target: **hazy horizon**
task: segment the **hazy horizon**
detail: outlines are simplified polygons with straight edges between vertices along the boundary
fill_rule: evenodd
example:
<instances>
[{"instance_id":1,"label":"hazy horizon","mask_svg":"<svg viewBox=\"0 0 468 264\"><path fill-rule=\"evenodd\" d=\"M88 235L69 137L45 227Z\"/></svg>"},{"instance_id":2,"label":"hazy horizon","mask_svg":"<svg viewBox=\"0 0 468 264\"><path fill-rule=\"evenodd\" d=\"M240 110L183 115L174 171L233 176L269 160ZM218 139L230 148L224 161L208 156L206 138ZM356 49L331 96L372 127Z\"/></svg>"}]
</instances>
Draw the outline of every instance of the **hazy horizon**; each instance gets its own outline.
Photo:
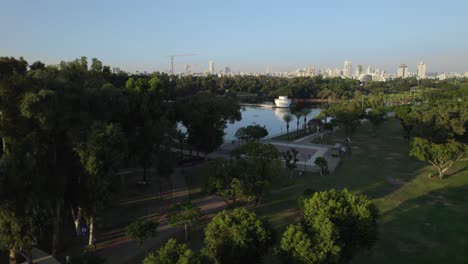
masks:
<instances>
[{"instance_id":1,"label":"hazy horizon","mask_svg":"<svg viewBox=\"0 0 468 264\"><path fill-rule=\"evenodd\" d=\"M170 59L164 55L189 53L197 55L175 58L175 72L183 72L185 64L200 64L192 70L198 72L207 70L209 60L214 61L216 72L227 66L233 71L254 72L265 72L268 66L273 72L290 71L305 67L328 68L342 68L345 60L353 61L353 68L357 65L370 66L394 73L400 63L407 64L410 71L414 72L418 63L423 60L427 65L427 72L468 72L468 16L464 16L468 9L468 1L393 1L389 3L378 3L374 1L324 1L320 2L304 1L238 1L232 4L216 1L176 1L166 2L145 0L134 3L123 1L102 2L88 1L71 2L57 1L11 1L1 0L0 32L4 37L0 43L0 56L24 56L30 63L39 60L47 64L57 64L62 60L68 61L83 56L99 58L104 64L130 71L164 71L170 69Z\"/></svg>"}]
</instances>

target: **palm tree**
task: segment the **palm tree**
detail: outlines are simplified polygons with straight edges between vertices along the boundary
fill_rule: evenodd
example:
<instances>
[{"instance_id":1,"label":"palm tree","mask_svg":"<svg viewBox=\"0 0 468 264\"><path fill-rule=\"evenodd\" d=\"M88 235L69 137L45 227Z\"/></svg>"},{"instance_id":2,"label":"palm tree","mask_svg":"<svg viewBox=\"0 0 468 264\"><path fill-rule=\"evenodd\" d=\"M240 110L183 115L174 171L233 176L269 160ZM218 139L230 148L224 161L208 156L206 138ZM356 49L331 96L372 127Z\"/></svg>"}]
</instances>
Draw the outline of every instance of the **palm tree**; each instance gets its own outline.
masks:
<instances>
[{"instance_id":1,"label":"palm tree","mask_svg":"<svg viewBox=\"0 0 468 264\"><path fill-rule=\"evenodd\" d=\"M305 108L302 110L302 114L304 118L304 124L305 128L304 133L308 132L307 131L307 116L311 113L311 109Z\"/></svg>"},{"instance_id":2,"label":"palm tree","mask_svg":"<svg viewBox=\"0 0 468 264\"><path fill-rule=\"evenodd\" d=\"M299 133L299 126L301 115L302 117L302 112L298 111L297 111L293 113L296 118L297 122L297 136Z\"/></svg>"},{"instance_id":3,"label":"palm tree","mask_svg":"<svg viewBox=\"0 0 468 264\"><path fill-rule=\"evenodd\" d=\"M294 117L289 113L283 116L283 120L285 121L287 125L286 125L288 140L289 138L289 123L293 121L294 119Z\"/></svg>"}]
</instances>

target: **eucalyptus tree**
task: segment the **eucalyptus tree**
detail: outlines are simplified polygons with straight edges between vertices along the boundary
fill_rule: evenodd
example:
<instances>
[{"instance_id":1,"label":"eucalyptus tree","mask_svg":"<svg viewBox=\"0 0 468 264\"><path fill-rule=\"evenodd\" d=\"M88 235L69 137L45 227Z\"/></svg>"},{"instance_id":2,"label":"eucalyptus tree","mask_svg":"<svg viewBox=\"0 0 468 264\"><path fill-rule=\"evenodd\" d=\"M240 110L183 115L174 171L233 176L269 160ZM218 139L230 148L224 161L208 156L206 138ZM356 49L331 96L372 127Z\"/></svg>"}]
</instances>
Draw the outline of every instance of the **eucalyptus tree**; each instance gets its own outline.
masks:
<instances>
[{"instance_id":1,"label":"eucalyptus tree","mask_svg":"<svg viewBox=\"0 0 468 264\"><path fill-rule=\"evenodd\" d=\"M89 239L88 244L92 245L94 238L94 232L96 216L99 214L108 200L110 191L109 187L111 183L113 174L120 165L126 153L126 142L124 134L119 125L102 123L93 124L84 140L77 145L74 149L79 157L85 176L85 183L80 205L83 210L84 216L89 225Z\"/></svg>"}]
</instances>

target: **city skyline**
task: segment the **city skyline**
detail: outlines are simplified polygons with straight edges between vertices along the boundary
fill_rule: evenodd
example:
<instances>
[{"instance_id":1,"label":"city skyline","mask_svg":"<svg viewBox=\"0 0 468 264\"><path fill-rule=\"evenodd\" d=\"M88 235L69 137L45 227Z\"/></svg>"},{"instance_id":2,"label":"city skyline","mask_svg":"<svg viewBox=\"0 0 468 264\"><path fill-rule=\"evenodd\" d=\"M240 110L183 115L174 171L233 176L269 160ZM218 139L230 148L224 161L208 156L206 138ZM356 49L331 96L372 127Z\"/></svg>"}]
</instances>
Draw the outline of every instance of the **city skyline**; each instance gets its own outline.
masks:
<instances>
[{"instance_id":1,"label":"city skyline","mask_svg":"<svg viewBox=\"0 0 468 264\"><path fill-rule=\"evenodd\" d=\"M48 0L40 3L23 1L0 1L0 8L5 12L0 18L0 33L5 37L0 44L1 56L23 56L29 61L40 60L47 64L57 64L62 60L72 60L81 56L96 57L106 64L132 72L168 71L171 67L168 55L190 53L195 56L174 59L174 72L185 72L185 65L199 64L198 68L192 67L193 71L205 70L209 61L214 61L220 70L229 66L231 71L262 72L268 67L274 72L290 71L306 67L325 68L342 68L344 60L352 61L354 65L367 65L395 73L399 64L406 63L410 71L415 72L418 62L423 61L430 66L428 72L458 72L463 73L468 71L468 28L456 26L468 23L468 17L463 15L468 6L466 1L448 0L442 4L436 1L394 1L390 3L378 3L374 1L349 2L341 0L337 3L296 1L289 4L273 1L239 2L235 4L212 1L202 1L198 2L178 1L171 2L143 1L136 5L128 2L114 2L110 5L104 2L84 1L69 3Z\"/></svg>"}]
</instances>

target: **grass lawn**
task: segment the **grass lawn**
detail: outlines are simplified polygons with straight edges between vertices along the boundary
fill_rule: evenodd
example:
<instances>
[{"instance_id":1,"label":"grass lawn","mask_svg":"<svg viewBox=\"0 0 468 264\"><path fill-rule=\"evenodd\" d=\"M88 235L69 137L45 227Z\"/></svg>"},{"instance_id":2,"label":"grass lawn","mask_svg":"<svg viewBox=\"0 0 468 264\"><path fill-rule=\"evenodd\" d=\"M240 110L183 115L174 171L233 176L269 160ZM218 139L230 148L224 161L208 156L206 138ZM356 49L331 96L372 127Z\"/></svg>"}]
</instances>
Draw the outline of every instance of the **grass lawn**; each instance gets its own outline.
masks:
<instances>
[{"instance_id":1,"label":"grass lawn","mask_svg":"<svg viewBox=\"0 0 468 264\"><path fill-rule=\"evenodd\" d=\"M379 209L381 216L379 223L379 240L373 249L357 257L353 263L466 263L468 252L464 251L468 246L468 229L464 227L468 220L468 159L458 163L448 172L454 174L445 179L428 178L428 174L434 172L431 167L408 156L409 142L402 138L401 126L397 120L390 119L379 130L378 136L373 137L369 123L359 127L352 137L352 154L345 157L334 174L323 176L311 173L291 179L285 177L275 181L270 194L264 199L264 203L255 209L259 215L269 218L278 233L278 238L280 238L286 226L297 221L301 214L297 205L297 197L307 188L319 191L334 188L340 189L347 188L356 193L365 194L373 200ZM344 142L344 136L338 132L338 134L324 137L325 142ZM196 173L193 179L188 179L188 184L203 182L206 173ZM276 263L274 257L268 256L266 263ZM196 236L201 240L202 236Z\"/></svg>"}]
</instances>

